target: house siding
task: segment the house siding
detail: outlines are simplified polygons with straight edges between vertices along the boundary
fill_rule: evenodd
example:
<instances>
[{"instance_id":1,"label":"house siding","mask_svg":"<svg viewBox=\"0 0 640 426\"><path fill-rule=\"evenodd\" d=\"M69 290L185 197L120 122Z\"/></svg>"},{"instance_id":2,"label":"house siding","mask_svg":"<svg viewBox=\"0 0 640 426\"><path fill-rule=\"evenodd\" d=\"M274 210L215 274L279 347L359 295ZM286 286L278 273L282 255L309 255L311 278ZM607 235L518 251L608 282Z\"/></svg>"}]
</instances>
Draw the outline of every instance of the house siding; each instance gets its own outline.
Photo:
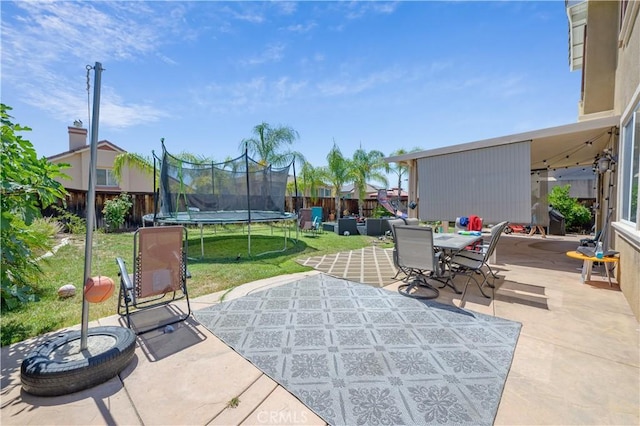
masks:
<instances>
[{"instance_id":1,"label":"house siding","mask_svg":"<svg viewBox=\"0 0 640 426\"><path fill-rule=\"evenodd\" d=\"M635 20L635 24L631 32L630 38L618 50L618 66L616 72L615 103L615 109L618 114L624 114L628 106L634 101L633 97L640 85L640 27L638 22L640 16L636 15ZM628 117L622 116L623 123Z\"/></svg>"},{"instance_id":2,"label":"house siding","mask_svg":"<svg viewBox=\"0 0 640 426\"><path fill-rule=\"evenodd\" d=\"M587 24L587 34L583 69L584 77L584 91L581 114L585 115L614 110L614 93L616 73L616 49L618 37L618 3L609 1L589 1Z\"/></svg>"},{"instance_id":3,"label":"house siding","mask_svg":"<svg viewBox=\"0 0 640 426\"><path fill-rule=\"evenodd\" d=\"M70 190L87 190L89 182L89 172L91 155L91 151L88 146L87 149L82 149L62 155L50 157L50 161L55 164L65 163L70 165L70 168L64 170L65 172L71 179L57 179L64 187ZM109 192L148 193L153 193L153 175L145 173L137 169L125 167L122 173L122 178L117 187L97 187L98 190ZM124 151L115 149L110 145L98 146L97 168L112 170L115 158Z\"/></svg>"},{"instance_id":4,"label":"house siding","mask_svg":"<svg viewBox=\"0 0 640 426\"><path fill-rule=\"evenodd\" d=\"M621 115L621 126L628 120L633 107L639 102L640 78L640 14L638 10L640 6L629 3L627 7L627 19L631 19L634 24L627 40L622 40L617 50L617 62L615 96L615 111ZM621 260L617 274L621 289L637 319L640 319L640 274L639 270L640 260L640 231L637 224L635 231L629 230L636 240L634 244L622 235L620 231L614 227L614 242L615 250L620 252ZM616 224L620 227L624 227L624 224Z\"/></svg>"},{"instance_id":5,"label":"house siding","mask_svg":"<svg viewBox=\"0 0 640 426\"><path fill-rule=\"evenodd\" d=\"M617 278L621 289L631 308L636 318L640 320L640 274L639 270L640 260L640 250L629 242L616 232L614 239L616 250L620 252L620 260L617 273Z\"/></svg>"}]
</instances>

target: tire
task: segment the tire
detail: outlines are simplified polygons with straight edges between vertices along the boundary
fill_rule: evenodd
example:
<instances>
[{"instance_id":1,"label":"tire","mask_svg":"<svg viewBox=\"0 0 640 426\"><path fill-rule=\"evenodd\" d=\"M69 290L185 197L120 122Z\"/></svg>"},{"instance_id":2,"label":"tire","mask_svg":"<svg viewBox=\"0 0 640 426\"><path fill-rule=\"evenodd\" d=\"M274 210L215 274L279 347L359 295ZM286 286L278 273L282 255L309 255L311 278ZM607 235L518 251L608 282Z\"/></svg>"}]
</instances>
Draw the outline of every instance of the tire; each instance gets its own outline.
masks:
<instances>
[{"instance_id":1,"label":"tire","mask_svg":"<svg viewBox=\"0 0 640 426\"><path fill-rule=\"evenodd\" d=\"M25 392L39 396L53 396L64 395L93 387L114 377L124 369L132 360L135 352L135 335L131 330L121 327L109 326L92 328L88 330L87 338L88 342L97 341L105 341L106 345L90 356L86 357L81 356L77 359L55 359L56 352L67 345L79 347L81 338L81 331L74 331L61 334L39 346L28 356L23 361L21 367L21 376L22 388Z\"/></svg>"}]
</instances>

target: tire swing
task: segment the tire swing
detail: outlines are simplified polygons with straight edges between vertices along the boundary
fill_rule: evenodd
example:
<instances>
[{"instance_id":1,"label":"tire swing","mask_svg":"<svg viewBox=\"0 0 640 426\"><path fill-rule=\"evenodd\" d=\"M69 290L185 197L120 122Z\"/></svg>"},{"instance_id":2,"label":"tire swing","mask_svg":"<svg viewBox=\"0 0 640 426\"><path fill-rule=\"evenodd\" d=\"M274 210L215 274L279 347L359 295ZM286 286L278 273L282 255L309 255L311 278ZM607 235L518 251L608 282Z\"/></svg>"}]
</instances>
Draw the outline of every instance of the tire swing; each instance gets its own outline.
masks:
<instances>
[{"instance_id":1,"label":"tire swing","mask_svg":"<svg viewBox=\"0 0 640 426\"><path fill-rule=\"evenodd\" d=\"M91 162L87 203L87 229L85 247L85 278L83 290L82 322L81 330L61 333L36 347L21 363L21 376L22 388L25 392L39 396L59 396L83 390L105 382L119 374L132 360L135 354L135 335L130 329L116 326L102 326L88 329L89 320L88 303L97 303L106 300L113 294L115 287L113 280L105 276L89 277L91 270L93 231L95 223L95 188L100 88L100 76L103 69L100 63L96 62L94 67L87 66L87 91L89 91L89 71L94 68L95 76L92 131L91 140Z\"/></svg>"}]
</instances>

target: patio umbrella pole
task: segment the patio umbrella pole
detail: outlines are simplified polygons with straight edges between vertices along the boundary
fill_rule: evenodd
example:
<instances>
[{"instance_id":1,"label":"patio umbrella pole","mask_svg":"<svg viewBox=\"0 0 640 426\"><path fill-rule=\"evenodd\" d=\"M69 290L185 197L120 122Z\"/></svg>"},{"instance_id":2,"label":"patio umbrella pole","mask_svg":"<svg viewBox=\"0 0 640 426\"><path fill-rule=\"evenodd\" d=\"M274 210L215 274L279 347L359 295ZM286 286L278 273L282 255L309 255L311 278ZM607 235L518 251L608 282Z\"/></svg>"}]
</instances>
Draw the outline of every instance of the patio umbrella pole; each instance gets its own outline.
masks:
<instances>
[{"instance_id":1,"label":"patio umbrella pole","mask_svg":"<svg viewBox=\"0 0 640 426\"><path fill-rule=\"evenodd\" d=\"M87 202L86 221L85 256L84 272L83 291L82 317L80 349L83 351L87 349L88 324L89 320L89 304L84 294L84 290L87 282L91 274L93 232L95 224L95 194L97 162L97 142L98 136L99 114L101 75L103 69L101 63L96 62L94 66L94 85L93 108L91 124L90 157L90 163Z\"/></svg>"}]
</instances>

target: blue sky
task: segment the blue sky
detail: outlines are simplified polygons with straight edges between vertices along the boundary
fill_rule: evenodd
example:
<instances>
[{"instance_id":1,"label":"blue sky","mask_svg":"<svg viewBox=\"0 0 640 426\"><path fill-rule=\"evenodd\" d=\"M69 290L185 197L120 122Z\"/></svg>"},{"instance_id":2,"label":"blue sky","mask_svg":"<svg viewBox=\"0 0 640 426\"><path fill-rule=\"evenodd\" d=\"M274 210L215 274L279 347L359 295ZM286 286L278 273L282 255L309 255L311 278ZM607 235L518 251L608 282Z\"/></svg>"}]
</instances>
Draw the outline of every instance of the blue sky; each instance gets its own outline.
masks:
<instances>
[{"instance_id":1,"label":"blue sky","mask_svg":"<svg viewBox=\"0 0 640 426\"><path fill-rule=\"evenodd\" d=\"M289 125L301 134L294 148L303 153L314 166L322 166L334 140L348 157L360 146L388 154L397 149L428 149L576 122L581 73L568 71L568 25L563 1L523 2L434 1L430 2L201 2L2 2L2 102L13 107L14 121L34 129L23 136L33 143L39 155L49 156L68 150L68 127L78 118L87 124L86 64L103 63L99 140L106 139L126 150L148 156L160 150L160 137L172 153L185 151L221 160L239 155L240 140L252 136L252 128L263 121L273 125Z\"/></svg>"}]
</instances>

